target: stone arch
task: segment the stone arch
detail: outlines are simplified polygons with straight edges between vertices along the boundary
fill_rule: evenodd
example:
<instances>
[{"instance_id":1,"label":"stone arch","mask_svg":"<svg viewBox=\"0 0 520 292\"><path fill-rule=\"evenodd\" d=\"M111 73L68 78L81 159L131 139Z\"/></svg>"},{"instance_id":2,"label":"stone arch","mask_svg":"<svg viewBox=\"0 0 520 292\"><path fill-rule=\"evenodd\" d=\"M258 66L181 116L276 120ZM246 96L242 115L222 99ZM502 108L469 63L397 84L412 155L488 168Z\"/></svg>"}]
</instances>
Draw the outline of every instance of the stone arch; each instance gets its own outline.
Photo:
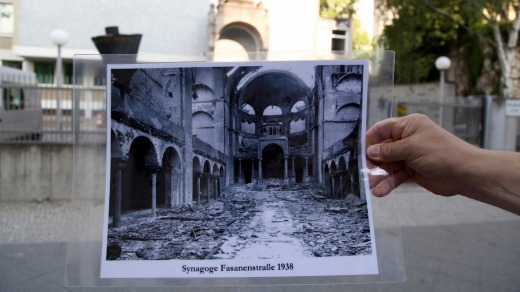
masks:
<instances>
[{"instance_id":1,"label":"stone arch","mask_svg":"<svg viewBox=\"0 0 520 292\"><path fill-rule=\"evenodd\" d=\"M214 125L214 121L213 116L209 113L205 111L197 111L193 113L192 114L192 124L194 129L199 128L212 128Z\"/></svg>"},{"instance_id":2,"label":"stone arch","mask_svg":"<svg viewBox=\"0 0 520 292\"><path fill-rule=\"evenodd\" d=\"M284 163L286 159L284 149L285 148L277 143L270 143L263 147L261 152L262 156L262 160L263 178L271 178L284 179Z\"/></svg>"},{"instance_id":3,"label":"stone arch","mask_svg":"<svg viewBox=\"0 0 520 292\"><path fill-rule=\"evenodd\" d=\"M270 69L265 71L255 72L251 72L248 78L237 92L232 102L236 103L239 107L246 103L251 105L258 115L271 105L278 106L285 110L282 114L288 114L293 104L300 100L307 98L312 91L299 76L292 72L282 70Z\"/></svg>"},{"instance_id":4,"label":"stone arch","mask_svg":"<svg viewBox=\"0 0 520 292\"><path fill-rule=\"evenodd\" d=\"M265 116L278 116L283 114L282 108L276 105L269 105L263 109L263 111L262 115Z\"/></svg>"},{"instance_id":5,"label":"stone arch","mask_svg":"<svg viewBox=\"0 0 520 292\"><path fill-rule=\"evenodd\" d=\"M291 113L296 113L305 110L306 105L305 101L300 99L301 100L297 100L292 106L291 109Z\"/></svg>"},{"instance_id":6,"label":"stone arch","mask_svg":"<svg viewBox=\"0 0 520 292\"><path fill-rule=\"evenodd\" d=\"M209 144L213 144L213 140L215 135L214 130L215 125L213 116L209 113L205 111L197 111L192 114L192 134L204 142Z\"/></svg>"},{"instance_id":7,"label":"stone arch","mask_svg":"<svg viewBox=\"0 0 520 292\"><path fill-rule=\"evenodd\" d=\"M212 174L214 176L218 176L219 174L219 165L216 163L214 163L212 167L211 175Z\"/></svg>"},{"instance_id":8,"label":"stone arch","mask_svg":"<svg viewBox=\"0 0 520 292\"><path fill-rule=\"evenodd\" d=\"M165 151L163 155L161 169L157 175L157 203L158 205L162 203L167 207L171 207L182 203L181 187L182 183L182 164L180 156L178 152L175 148L170 146Z\"/></svg>"},{"instance_id":9,"label":"stone arch","mask_svg":"<svg viewBox=\"0 0 520 292\"><path fill-rule=\"evenodd\" d=\"M339 108L336 112L335 119L336 121L347 122L354 122L358 120L360 116L361 112L361 109L359 104L355 103L348 103Z\"/></svg>"},{"instance_id":10,"label":"stone arch","mask_svg":"<svg viewBox=\"0 0 520 292\"><path fill-rule=\"evenodd\" d=\"M255 115L255 111L253 107L249 104L248 103L244 103L241 107L240 110L246 114L254 116Z\"/></svg>"},{"instance_id":11,"label":"stone arch","mask_svg":"<svg viewBox=\"0 0 520 292\"><path fill-rule=\"evenodd\" d=\"M194 102L206 102L211 101L215 98L215 94L212 88L211 89L208 85L201 83L197 83L192 85L192 98Z\"/></svg>"},{"instance_id":12,"label":"stone arch","mask_svg":"<svg viewBox=\"0 0 520 292\"><path fill-rule=\"evenodd\" d=\"M147 137L139 136L133 140L130 146L128 157L128 161L124 171L122 181L129 182L122 185L122 190L121 207L122 211L146 209L152 207L152 198L156 189L156 184L154 186L155 176L160 166L157 160L155 145Z\"/></svg>"},{"instance_id":13,"label":"stone arch","mask_svg":"<svg viewBox=\"0 0 520 292\"><path fill-rule=\"evenodd\" d=\"M249 24L244 22L235 22L229 24L225 26L220 30L219 35L217 42L221 40L230 40L235 42L241 45L245 51L249 53L254 52L258 52L262 51L264 46L262 38L260 34L256 28Z\"/></svg>"},{"instance_id":14,"label":"stone arch","mask_svg":"<svg viewBox=\"0 0 520 292\"><path fill-rule=\"evenodd\" d=\"M344 75L338 80L335 90L339 91L344 92L352 94L361 94L362 89L362 85L363 79L361 74L355 73L348 73Z\"/></svg>"}]
</instances>

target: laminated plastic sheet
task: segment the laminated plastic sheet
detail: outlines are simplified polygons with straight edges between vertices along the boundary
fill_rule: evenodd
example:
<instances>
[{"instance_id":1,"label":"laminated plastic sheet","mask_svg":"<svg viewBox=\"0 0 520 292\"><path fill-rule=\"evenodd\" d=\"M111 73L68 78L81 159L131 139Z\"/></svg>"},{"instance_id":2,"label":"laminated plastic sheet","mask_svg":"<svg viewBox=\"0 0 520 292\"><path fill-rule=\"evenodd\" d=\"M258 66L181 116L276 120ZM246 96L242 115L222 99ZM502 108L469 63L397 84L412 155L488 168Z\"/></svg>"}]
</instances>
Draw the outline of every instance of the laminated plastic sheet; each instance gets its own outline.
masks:
<instances>
[{"instance_id":1,"label":"laminated plastic sheet","mask_svg":"<svg viewBox=\"0 0 520 292\"><path fill-rule=\"evenodd\" d=\"M79 55L74 60L75 84L80 85L86 77L97 76L107 87L107 144L94 146L81 143L75 144L73 192L71 199L79 204L104 202L90 218L78 218L72 214L65 275L65 287L127 286L153 287L164 286L316 285L405 281L400 229L396 219L384 212L384 207L371 200L367 174L379 171L366 164L364 156L364 133L370 125L391 115L394 54L388 50L373 53L357 52L358 58L346 58L339 54L318 55L278 53L255 57L260 61L243 61L209 62L210 57L192 56L100 55ZM107 163L95 165L85 159L95 146ZM94 187L85 185L93 172L106 178ZM85 189L91 190L90 200L85 201ZM81 199L73 194L82 192Z\"/></svg>"}]
</instances>

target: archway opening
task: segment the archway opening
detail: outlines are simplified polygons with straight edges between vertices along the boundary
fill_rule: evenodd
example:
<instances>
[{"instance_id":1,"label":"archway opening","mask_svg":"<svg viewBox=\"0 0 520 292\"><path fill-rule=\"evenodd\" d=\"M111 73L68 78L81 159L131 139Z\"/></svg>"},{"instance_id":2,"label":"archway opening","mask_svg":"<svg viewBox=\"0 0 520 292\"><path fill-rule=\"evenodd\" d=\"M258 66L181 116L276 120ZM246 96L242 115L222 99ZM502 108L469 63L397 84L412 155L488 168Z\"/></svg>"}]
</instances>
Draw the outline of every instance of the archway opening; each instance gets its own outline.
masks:
<instances>
[{"instance_id":1,"label":"archway opening","mask_svg":"<svg viewBox=\"0 0 520 292\"><path fill-rule=\"evenodd\" d=\"M229 40L233 41L242 46L245 52L256 52L260 50L259 39L252 34L247 28L240 25L231 25L226 27L220 32L220 36L218 41L225 40ZM233 45L235 49L236 45Z\"/></svg>"},{"instance_id":2,"label":"archway opening","mask_svg":"<svg viewBox=\"0 0 520 292\"><path fill-rule=\"evenodd\" d=\"M147 138L139 137L134 140L130 148L128 164L124 172L122 181L127 183L122 184L122 196L121 209L122 211L146 209L151 208L152 196L152 174L158 166L155 155L155 150L152 143Z\"/></svg>"},{"instance_id":3,"label":"archway opening","mask_svg":"<svg viewBox=\"0 0 520 292\"><path fill-rule=\"evenodd\" d=\"M157 176L157 205L159 206L170 207L181 203L180 189L181 179L181 165L180 158L177 152L174 148L170 147L164 153L162 161L162 167Z\"/></svg>"},{"instance_id":4,"label":"archway opening","mask_svg":"<svg viewBox=\"0 0 520 292\"><path fill-rule=\"evenodd\" d=\"M210 163L209 161L205 161L202 174L201 183L201 197L205 199L204 200L208 201L210 200L211 188L211 170Z\"/></svg>"},{"instance_id":5,"label":"archway opening","mask_svg":"<svg viewBox=\"0 0 520 292\"><path fill-rule=\"evenodd\" d=\"M193 181L192 186L192 199L193 201L200 202L200 191L201 179L202 169L199 158L196 155L193 159L193 170L192 177Z\"/></svg>"},{"instance_id":6,"label":"archway opening","mask_svg":"<svg viewBox=\"0 0 520 292\"><path fill-rule=\"evenodd\" d=\"M274 179L272 178L280 179L284 179L284 152L281 146L274 144L268 144L262 151L262 160L263 178L268 179Z\"/></svg>"}]
</instances>

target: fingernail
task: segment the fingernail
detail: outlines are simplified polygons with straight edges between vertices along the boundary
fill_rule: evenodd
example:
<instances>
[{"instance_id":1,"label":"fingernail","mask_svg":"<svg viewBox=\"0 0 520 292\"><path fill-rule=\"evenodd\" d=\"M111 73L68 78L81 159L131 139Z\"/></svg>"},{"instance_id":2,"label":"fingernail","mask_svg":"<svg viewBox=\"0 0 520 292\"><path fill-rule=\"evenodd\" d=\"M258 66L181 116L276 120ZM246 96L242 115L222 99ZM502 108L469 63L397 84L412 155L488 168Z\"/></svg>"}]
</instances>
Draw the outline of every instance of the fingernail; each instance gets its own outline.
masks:
<instances>
[{"instance_id":1,"label":"fingernail","mask_svg":"<svg viewBox=\"0 0 520 292\"><path fill-rule=\"evenodd\" d=\"M379 158L381 150L379 145L372 145L368 147L367 152L368 156L371 158Z\"/></svg>"}]
</instances>

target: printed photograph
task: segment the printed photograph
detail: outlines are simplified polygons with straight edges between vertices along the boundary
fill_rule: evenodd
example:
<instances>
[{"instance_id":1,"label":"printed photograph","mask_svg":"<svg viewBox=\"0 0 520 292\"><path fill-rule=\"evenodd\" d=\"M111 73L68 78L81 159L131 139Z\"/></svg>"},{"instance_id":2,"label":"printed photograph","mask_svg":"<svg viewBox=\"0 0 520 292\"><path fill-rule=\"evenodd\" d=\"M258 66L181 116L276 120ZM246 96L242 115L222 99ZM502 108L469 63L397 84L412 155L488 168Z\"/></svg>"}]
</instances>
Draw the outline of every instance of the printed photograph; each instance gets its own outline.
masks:
<instances>
[{"instance_id":1,"label":"printed photograph","mask_svg":"<svg viewBox=\"0 0 520 292\"><path fill-rule=\"evenodd\" d=\"M366 167L363 139L365 130L368 75L367 61L325 61L108 65L107 73L112 83L107 86L109 127L107 131L107 177L102 266L101 277L234 277L319 275L317 267L323 267L323 275L377 274L377 265L369 190L361 170Z\"/></svg>"}]
</instances>

